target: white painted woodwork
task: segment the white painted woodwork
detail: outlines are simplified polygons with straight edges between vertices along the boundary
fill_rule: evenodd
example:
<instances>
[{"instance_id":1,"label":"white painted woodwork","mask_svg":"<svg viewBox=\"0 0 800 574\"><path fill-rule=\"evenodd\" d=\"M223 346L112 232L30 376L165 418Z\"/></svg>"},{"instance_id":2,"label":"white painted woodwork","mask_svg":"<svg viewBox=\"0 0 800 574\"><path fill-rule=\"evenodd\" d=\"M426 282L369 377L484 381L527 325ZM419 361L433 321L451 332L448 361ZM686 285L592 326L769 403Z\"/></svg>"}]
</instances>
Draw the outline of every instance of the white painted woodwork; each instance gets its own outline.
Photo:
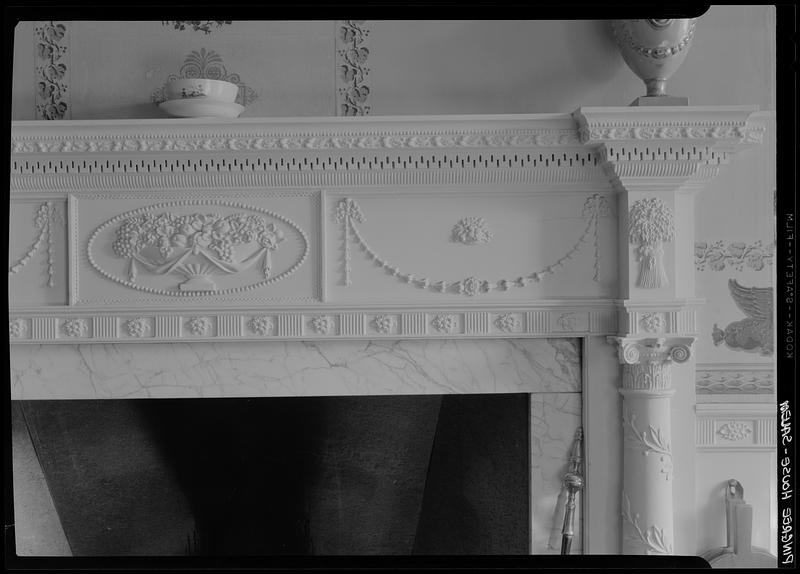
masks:
<instances>
[{"instance_id":1,"label":"white painted woodwork","mask_svg":"<svg viewBox=\"0 0 800 574\"><path fill-rule=\"evenodd\" d=\"M583 338L582 416L585 433L584 552L694 552L694 529L679 527L694 508L694 449L672 421L693 421L695 377L690 348L697 333L692 251L694 227L693 197L736 152L759 143L764 130L753 107L684 108L582 108L573 114L372 118L15 122L12 130L10 275L10 335L15 398L35 398L41 387L22 375L25 361L46 345L59 344L65 356L103 361L123 343L170 343L172 350L206 341L226 355L265 341L310 345L315 341L382 340L456 340L463 346L489 339L576 337ZM666 446L680 481L674 488L689 500L677 500L654 456L643 462L641 449L623 447L624 412L636 413L637 426ZM254 218L257 240L240 241L230 259L215 250L238 216ZM319 385L304 383L285 389L247 387L234 392L255 396L326 394ZM136 257L112 247L126 226L152 238ZM157 215L185 231L160 231L134 218ZM370 394L378 389L344 385L334 394ZM626 520L644 533L637 543L624 537ZM201 396L224 396L220 382L212 379ZM48 398L67 398L68 386L48 385ZM642 206L655 206L658 215L642 220L632 216ZM166 386L153 396L180 396L179 386ZM665 387L652 386L657 377L672 378ZM389 386L382 393L406 393L408 389ZM59 235L57 212L63 214L64 236ZM660 529L657 544L646 533ZM480 385L474 392L499 392Z\"/></svg>"}]
</instances>

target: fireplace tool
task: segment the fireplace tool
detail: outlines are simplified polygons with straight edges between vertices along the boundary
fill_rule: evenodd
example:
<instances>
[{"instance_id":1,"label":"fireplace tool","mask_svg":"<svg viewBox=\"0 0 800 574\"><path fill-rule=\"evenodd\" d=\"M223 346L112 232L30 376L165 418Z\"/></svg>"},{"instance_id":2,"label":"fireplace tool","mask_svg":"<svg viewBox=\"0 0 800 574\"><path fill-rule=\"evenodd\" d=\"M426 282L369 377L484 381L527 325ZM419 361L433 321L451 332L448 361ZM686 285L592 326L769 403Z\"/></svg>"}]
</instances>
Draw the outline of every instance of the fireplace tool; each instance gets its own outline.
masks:
<instances>
[{"instance_id":1,"label":"fireplace tool","mask_svg":"<svg viewBox=\"0 0 800 574\"><path fill-rule=\"evenodd\" d=\"M581 474L582 458L582 427L577 428L570 456L569 469L565 474L563 480L563 485L567 489L568 495L567 501L565 507L565 514L562 532L562 537L561 554L564 555L570 554L571 545L574 532L573 526L576 503L576 494L583 489L584 480Z\"/></svg>"}]
</instances>

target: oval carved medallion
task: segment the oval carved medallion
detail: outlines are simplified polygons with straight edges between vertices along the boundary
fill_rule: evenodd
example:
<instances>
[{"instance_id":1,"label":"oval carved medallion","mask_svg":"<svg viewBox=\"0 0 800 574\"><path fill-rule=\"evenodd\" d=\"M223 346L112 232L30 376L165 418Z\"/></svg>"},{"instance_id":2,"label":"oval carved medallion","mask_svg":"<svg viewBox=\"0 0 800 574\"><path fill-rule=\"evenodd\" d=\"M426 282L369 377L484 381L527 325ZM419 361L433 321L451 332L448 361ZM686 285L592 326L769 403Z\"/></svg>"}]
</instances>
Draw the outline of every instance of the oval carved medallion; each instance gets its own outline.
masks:
<instances>
[{"instance_id":1,"label":"oval carved medallion","mask_svg":"<svg viewBox=\"0 0 800 574\"><path fill-rule=\"evenodd\" d=\"M155 294L180 296L227 295L262 287L284 279L296 271L309 255L309 243L305 233L290 219L262 208L231 201L217 200L181 200L147 206L119 214L96 228L89 238L86 250L87 260L104 277L128 287Z\"/></svg>"}]
</instances>

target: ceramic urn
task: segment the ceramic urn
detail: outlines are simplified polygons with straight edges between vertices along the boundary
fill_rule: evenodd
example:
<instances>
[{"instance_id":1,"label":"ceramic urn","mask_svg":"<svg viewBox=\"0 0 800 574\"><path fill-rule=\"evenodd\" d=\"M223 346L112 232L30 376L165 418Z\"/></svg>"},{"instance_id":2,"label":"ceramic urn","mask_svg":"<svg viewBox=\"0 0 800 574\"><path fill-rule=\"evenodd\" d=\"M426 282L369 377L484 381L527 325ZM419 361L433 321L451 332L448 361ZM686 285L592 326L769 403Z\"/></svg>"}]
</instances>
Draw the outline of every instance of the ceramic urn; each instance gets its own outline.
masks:
<instances>
[{"instance_id":1,"label":"ceramic urn","mask_svg":"<svg viewBox=\"0 0 800 574\"><path fill-rule=\"evenodd\" d=\"M626 63L636 75L644 81L647 89L647 96L666 96L666 83L683 62L691 45L697 18L689 19L642 19L612 20L612 27L614 38Z\"/></svg>"}]
</instances>

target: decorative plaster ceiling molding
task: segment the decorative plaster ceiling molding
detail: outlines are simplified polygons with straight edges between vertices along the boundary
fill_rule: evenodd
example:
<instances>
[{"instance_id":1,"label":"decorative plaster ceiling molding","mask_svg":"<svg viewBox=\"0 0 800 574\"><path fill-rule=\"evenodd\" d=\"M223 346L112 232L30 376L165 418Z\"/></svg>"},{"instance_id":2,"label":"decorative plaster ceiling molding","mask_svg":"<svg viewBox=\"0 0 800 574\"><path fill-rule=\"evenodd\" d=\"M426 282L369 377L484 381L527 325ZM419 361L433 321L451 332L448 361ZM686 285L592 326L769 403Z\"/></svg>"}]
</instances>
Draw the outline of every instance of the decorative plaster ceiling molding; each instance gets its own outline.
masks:
<instances>
[{"instance_id":1,"label":"decorative plaster ceiling molding","mask_svg":"<svg viewBox=\"0 0 800 574\"><path fill-rule=\"evenodd\" d=\"M696 445L698 449L726 451L737 450L765 450L774 451L777 444L777 430L776 409L774 404L751 403L753 404L697 404L696 409Z\"/></svg>"},{"instance_id":2,"label":"decorative plaster ceiling molding","mask_svg":"<svg viewBox=\"0 0 800 574\"><path fill-rule=\"evenodd\" d=\"M214 342L263 340L370 339L387 337L464 338L476 338L607 335L616 332L614 308L578 308L562 302L558 307L487 307L463 309L450 308L378 309L335 309L312 307L290 311L252 307L247 309L214 307L182 309L180 313L165 309L162 313L143 309L122 310L110 313L106 310L75 308L57 308L47 312L14 310L9 317L10 343L16 344L210 341ZM569 316L574 320L564 323L565 316Z\"/></svg>"}]
</instances>

